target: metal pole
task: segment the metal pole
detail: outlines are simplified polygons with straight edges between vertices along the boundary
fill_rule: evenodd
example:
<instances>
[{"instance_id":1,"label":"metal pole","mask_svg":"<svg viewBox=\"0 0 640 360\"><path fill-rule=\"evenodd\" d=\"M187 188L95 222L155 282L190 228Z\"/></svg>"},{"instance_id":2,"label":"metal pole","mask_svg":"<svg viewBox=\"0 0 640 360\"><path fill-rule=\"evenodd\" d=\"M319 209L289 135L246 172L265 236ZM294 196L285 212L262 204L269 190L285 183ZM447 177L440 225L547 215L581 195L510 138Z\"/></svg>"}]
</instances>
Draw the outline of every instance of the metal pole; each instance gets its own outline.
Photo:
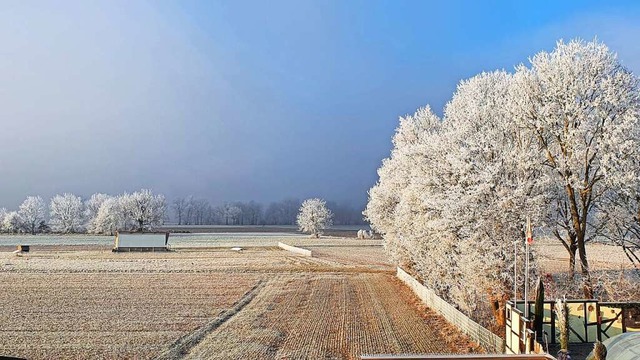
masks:
<instances>
[{"instance_id":1,"label":"metal pole","mask_svg":"<svg viewBox=\"0 0 640 360\"><path fill-rule=\"evenodd\" d=\"M516 304L517 298L517 247L518 243L517 239L514 243L514 307L517 308Z\"/></svg>"},{"instance_id":2,"label":"metal pole","mask_svg":"<svg viewBox=\"0 0 640 360\"><path fill-rule=\"evenodd\" d=\"M525 316L528 320L528 297L527 299L528 293L528 286L529 266L529 244L527 240L526 245L526 253L525 264L526 262L525 269L525 292L524 296L525 306Z\"/></svg>"}]
</instances>

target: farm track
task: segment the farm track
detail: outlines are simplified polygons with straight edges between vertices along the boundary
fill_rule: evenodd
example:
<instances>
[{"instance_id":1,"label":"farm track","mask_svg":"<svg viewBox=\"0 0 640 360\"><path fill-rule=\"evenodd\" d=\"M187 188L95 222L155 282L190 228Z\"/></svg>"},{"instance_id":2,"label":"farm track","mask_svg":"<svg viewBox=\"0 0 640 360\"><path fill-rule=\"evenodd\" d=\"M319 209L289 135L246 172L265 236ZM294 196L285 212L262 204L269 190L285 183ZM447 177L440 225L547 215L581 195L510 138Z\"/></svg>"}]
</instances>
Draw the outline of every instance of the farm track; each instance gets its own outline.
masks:
<instances>
[{"instance_id":1,"label":"farm track","mask_svg":"<svg viewBox=\"0 0 640 360\"><path fill-rule=\"evenodd\" d=\"M344 274L302 275L294 277L281 277L271 280L254 300L238 314L211 333L188 354L188 359L269 358L304 359L357 359L363 353L425 353L448 352L441 344L441 336L425 324L417 311L406 303L398 302L397 291L407 291L394 282L392 275L380 274Z\"/></svg>"},{"instance_id":2,"label":"farm track","mask_svg":"<svg viewBox=\"0 0 640 360\"><path fill-rule=\"evenodd\" d=\"M241 297L238 302L236 302L232 308L221 312L217 317L192 333L184 336L178 340L167 350L155 358L157 360L165 360L178 359L182 358L208 334L213 331L236 314L251 301L256 295L256 293L263 287L264 283L261 279L257 284Z\"/></svg>"}]
</instances>

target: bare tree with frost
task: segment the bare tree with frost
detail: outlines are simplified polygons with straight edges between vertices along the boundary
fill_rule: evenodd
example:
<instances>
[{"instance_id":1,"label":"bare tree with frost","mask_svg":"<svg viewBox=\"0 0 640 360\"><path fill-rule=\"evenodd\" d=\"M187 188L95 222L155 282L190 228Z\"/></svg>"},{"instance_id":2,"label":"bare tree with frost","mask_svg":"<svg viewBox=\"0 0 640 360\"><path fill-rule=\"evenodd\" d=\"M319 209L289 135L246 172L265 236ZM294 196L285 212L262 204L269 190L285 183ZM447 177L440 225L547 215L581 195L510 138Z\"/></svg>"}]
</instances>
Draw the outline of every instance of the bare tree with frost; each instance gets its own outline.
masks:
<instances>
[{"instance_id":1,"label":"bare tree with frost","mask_svg":"<svg viewBox=\"0 0 640 360\"><path fill-rule=\"evenodd\" d=\"M2 207L4 208L0 208L0 232L3 231L4 231L3 226L4 220L7 214L8 213L6 208Z\"/></svg>"},{"instance_id":2,"label":"bare tree with frost","mask_svg":"<svg viewBox=\"0 0 640 360\"><path fill-rule=\"evenodd\" d=\"M84 209L85 227L88 232L95 232L94 230L96 226L95 222L97 217L98 212L103 203L112 196L105 194L101 193L97 193L92 195L89 199L85 201L84 205Z\"/></svg>"},{"instance_id":3,"label":"bare tree with frost","mask_svg":"<svg viewBox=\"0 0 640 360\"><path fill-rule=\"evenodd\" d=\"M62 195L57 195L52 198L50 202L50 224L54 232L73 233L81 230L83 223L83 203L81 198L69 193L66 193Z\"/></svg>"},{"instance_id":4,"label":"bare tree with frost","mask_svg":"<svg viewBox=\"0 0 640 360\"><path fill-rule=\"evenodd\" d=\"M6 213L4 217L3 216L3 221L1 225L3 231L11 233L16 233L20 231L22 227L22 220L19 215L17 211L13 211Z\"/></svg>"},{"instance_id":5,"label":"bare tree with frost","mask_svg":"<svg viewBox=\"0 0 640 360\"><path fill-rule=\"evenodd\" d=\"M45 219L45 206L44 202L40 196L28 196L24 201L19 207L18 214L26 231L34 234L37 232L40 225Z\"/></svg>"},{"instance_id":6,"label":"bare tree with frost","mask_svg":"<svg viewBox=\"0 0 640 360\"><path fill-rule=\"evenodd\" d=\"M413 114L402 119L393 139L394 149L378 171L379 181L370 191L365 215L375 230L384 236L386 246L395 260L409 267L429 286L468 314L482 314L478 306L489 305L500 322L501 306L513 287L513 240L519 240L523 248L523 227L525 216L530 216L538 228L551 229L570 251L573 243L581 258L586 297L592 295L584 242L605 232L603 217L615 215L626 222L627 238L631 238L628 224L640 217L634 204L614 212L613 200L628 204L617 195L625 187L630 197L636 196L638 167L631 166L630 159L638 158L638 91L635 79L602 44L575 41L568 44L560 43L552 54L542 53L533 58L531 68L521 67L512 75L502 71L482 74L460 83L441 121L426 107Z\"/></svg>"},{"instance_id":7,"label":"bare tree with frost","mask_svg":"<svg viewBox=\"0 0 640 360\"><path fill-rule=\"evenodd\" d=\"M163 195L154 195L149 189L144 189L133 193L122 195L123 207L127 218L129 218L133 221L136 231L141 231L148 230L155 226L162 224L165 217L166 207L165 199Z\"/></svg>"},{"instance_id":8,"label":"bare tree with frost","mask_svg":"<svg viewBox=\"0 0 640 360\"><path fill-rule=\"evenodd\" d=\"M91 232L99 234L113 234L119 230L127 230L127 222L125 216L125 205L122 197L109 197L102 202L90 229Z\"/></svg>"},{"instance_id":9,"label":"bare tree with frost","mask_svg":"<svg viewBox=\"0 0 640 360\"><path fill-rule=\"evenodd\" d=\"M637 174L628 172L628 162L638 157L640 100L637 78L618 61L617 56L601 43L574 40L568 43L559 42L552 53L542 52L533 57L530 68L519 67L516 74L518 92L512 98L517 105L516 116L517 124L530 130L540 146L539 160L550 183L553 211L549 224L555 237L563 244L570 256L570 273L573 278L576 260L576 251L579 256L585 298L593 298L593 293L585 244L603 233L605 224L598 221L600 212L608 212L606 193L618 187L637 183Z\"/></svg>"},{"instance_id":10,"label":"bare tree with frost","mask_svg":"<svg viewBox=\"0 0 640 360\"><path fill-rule=\"evenodd\" d=\"M297 218L297 224L300 231L310 233L311 236L317 238L321 235L324 230L332 225L332 219L333 215L330 210L326 207L326 203L324 200L317 198L312 198L304 201L301 206Z\"/></svg>"}]
</instances>

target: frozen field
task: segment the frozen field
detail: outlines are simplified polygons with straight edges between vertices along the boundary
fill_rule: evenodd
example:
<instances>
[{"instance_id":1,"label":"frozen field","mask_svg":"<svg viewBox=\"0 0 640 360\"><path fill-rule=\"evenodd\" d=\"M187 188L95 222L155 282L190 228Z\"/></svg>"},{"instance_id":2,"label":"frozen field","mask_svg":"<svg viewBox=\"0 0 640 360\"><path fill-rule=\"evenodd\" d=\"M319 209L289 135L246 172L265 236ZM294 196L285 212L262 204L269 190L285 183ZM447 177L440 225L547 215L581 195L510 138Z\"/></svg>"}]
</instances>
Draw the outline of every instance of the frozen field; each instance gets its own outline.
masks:
<instances>
[{"instance_id":1,"label":"frozen field","mask_svg":"<svg viewBox=\"0 0 640 360\"><path fill-rule=\"evenodd\" d=\"M260 244L238 253L225 247L203 247L181 248L165 253L113 253L103 245L73 246L56 245L36 247L26 256L18 257L8 248L0 252L0 354L34 359L57 358L166 358L260 359L267 358L305 359L357 359L361 354L400 353L434 353L468 351L465 339L449 329L446 338L441 332L443 320L421 306L411 292L397 280L381 246L357 246L362 240L314 239L277 235L219 235L175 236L185 243ZM284 240L313 247L314 257L300 256L270 245ZM109 243L110 239L91 238Z\"/></svg>"},{"instance_id":2,"label":"frozen field","mask_svg":"<svg viewBox=\"0 0 640 360\"><path fill-rule=\"evenodd\" d=\"M359 245L382 245L381 240L358 240L351 238L325 237L320 240L294 233L256 233L245 232L241 233L171 233L169 240L169 246L178 248L191 247L230 247L239 246L243 247L264 246L277 246L279 241L311 245L315 244L326 245L344 245L348 244ZM40 245L88 245L113 246L114 236L70 235L1 235L0 240L0 247L14 247L19 244L23 244L35 246Z\"/></svg>"}]
</instances>

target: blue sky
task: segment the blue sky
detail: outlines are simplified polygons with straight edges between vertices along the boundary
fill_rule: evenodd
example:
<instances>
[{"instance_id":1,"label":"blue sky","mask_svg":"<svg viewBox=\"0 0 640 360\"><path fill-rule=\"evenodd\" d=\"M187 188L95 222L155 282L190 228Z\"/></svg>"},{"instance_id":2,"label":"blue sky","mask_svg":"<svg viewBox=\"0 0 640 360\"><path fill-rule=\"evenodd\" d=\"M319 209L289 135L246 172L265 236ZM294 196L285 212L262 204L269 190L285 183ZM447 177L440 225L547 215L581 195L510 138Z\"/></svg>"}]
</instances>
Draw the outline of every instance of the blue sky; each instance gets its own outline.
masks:
<instances>
[{"instance_id":1,"label":"blue sky","mask_svg":"<svg viewBox=\"0 0 640 360\"><path fill-rule=\"evenodd\" d=\"M640 6L635 2L606 2L584 1L547 2L334 1L312 1L4 1L0 6L0 191L0 206L15 208L27 195L38 194L46 198L56 193L72 192L86 197L95 192L119 193L146 187L166 194L169 198L193 194L216 203L238 200L272 201L288 197L319 197L363 206L382 159L388 155L397 118L429 103L439 114L459 81L486 70L510 69L541 50L551 50L558 39L598 38L619 54L620 61L636 73L640 70Z\"/></svg>"}]
</instances>

